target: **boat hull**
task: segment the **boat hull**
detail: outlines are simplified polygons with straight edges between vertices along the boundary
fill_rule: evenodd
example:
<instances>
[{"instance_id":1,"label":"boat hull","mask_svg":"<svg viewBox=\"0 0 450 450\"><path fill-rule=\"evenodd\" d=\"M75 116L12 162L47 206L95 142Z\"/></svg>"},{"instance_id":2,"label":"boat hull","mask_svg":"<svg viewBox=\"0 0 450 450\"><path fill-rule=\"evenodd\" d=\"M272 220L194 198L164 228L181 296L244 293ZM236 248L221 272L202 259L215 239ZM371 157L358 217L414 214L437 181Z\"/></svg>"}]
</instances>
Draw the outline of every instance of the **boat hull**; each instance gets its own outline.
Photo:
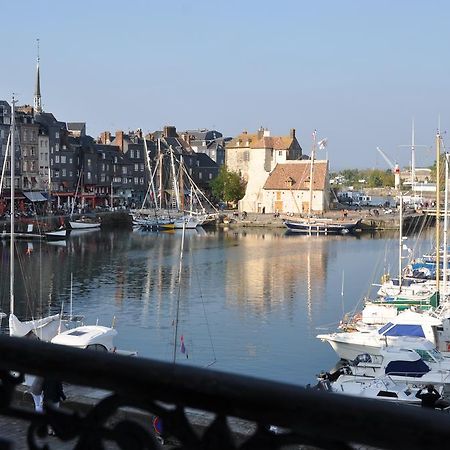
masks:
<instances>
[{"instance_id":1,"label":"boat hull","mask_svg":"<svg viewBox=\"0 0 450 450\"><path fill-rule=\"evenodd\" d=\"M307 221L309 220L297 221L285 220L284 224L291 232L307 234L322 234L326 235L330 234L343 235L354 233L359 227L361 220L353 221L342 221L344 222L321 220L315 220Z\"/></svg>"},{"instance_id":2,"label":"boat hull","mask_svg":"<svg viewBox=\"0 0 450 450\"><path fill-rule=\"evenodd\" d=\"M89 229L100 228L101 224L97 222L88 222L74 221L70 221L69 223L71 228L75 230L80 230Z\"/></svg>"}]
</instances>

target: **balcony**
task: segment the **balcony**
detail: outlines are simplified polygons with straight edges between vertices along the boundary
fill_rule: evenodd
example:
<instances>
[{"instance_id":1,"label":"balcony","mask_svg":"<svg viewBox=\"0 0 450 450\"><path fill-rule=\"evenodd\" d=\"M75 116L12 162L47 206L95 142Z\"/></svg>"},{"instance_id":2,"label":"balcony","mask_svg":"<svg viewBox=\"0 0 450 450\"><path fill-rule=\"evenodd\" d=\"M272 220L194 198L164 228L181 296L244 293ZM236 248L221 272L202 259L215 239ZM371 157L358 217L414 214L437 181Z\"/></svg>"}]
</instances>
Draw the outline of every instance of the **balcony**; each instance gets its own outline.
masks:
<instances>
[{"instance_id":1,"label":"balcony","mask_svg":"<svg viewBox=\"0 0 450 450\"><path fill-rule=\"evenodd\" d=\"M27 339L0 336L0 412L3 417L28 422L28 448L41 448L39 443L47 438L51 449L74 442L73 448L109 448L115 442L115 448L154 449L162 448L151 429L151 417L156 415L163 421L164 433L176 448L191 449L240 449L244 450L294 448L309 446L326 449L345 449L367 447L394 449L430 449L447 448L450 437L449 415L445 413L375 401L358 399L252 378L151 360L70 348ZM65 408L36 413L19 402L22 378L16 373L25 373L59 379L65 383L104 390L105 396L85 410L70 411ZM148 422L137 421L119 413L126 410L138 412L148 418ZM4 435L0 437L0 448L13 448L8 431L2 431ZM191 421L194 410L201 413L205 419L200 427ZM48 423L55 429L57 436L48 438L45 431ZM278 432L270 431L270 424L279 427Z\"/></svg>"}]
</instances>

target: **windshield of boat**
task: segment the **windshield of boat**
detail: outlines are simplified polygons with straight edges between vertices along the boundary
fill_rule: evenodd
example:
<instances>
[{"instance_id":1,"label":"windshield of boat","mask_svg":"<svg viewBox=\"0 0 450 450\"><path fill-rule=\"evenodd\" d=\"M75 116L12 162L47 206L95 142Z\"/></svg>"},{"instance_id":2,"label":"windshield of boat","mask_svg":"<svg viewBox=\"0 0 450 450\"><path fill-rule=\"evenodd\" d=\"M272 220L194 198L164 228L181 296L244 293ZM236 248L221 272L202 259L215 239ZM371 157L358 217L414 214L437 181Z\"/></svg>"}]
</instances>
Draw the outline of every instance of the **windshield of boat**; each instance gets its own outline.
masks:
<instances>
[{"instance_id":1,"label":"windshield of boat","mask_svg":"<svg viewBox=\"0 0 450 450\"><path fill-rule=\"evenodd\" d=\"M429 362L439 362L444 360L442 359L444 359L442 355L439 351L435 349L427 350L419 349L415 349L415 350L421 357L424 361Z\"/></svg>"}]
</instances>

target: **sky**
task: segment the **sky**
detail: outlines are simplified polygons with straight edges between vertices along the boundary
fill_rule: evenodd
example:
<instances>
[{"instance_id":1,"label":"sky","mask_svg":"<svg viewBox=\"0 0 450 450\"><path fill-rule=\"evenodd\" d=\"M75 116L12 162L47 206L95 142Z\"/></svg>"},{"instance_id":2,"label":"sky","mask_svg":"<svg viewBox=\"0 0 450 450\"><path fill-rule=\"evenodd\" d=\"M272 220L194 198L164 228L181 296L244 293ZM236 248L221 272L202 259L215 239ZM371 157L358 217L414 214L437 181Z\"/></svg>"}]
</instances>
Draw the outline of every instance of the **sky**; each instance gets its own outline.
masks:
<instances>
[{"instance_id":1,"label":"sky","mask_svg":"<svg viewBox=\"0 0 450 450\"><path fill-rule=\"evenodd\" d=\"M178 130L207 128L218 130L226 136L235 136L244 130L254 132L262 126L275 135L287 135L293 127L305 154L310 154L313 133L316 128L318 138L328 138L328 147L316 156L330 159L331 170L350 168L390 168L376 149L381 147L392 162L404 167L410 165L412 120L415 124L416 166L430 166L435 160L434 137L439 126L445 142L450 123L450 3L445 1L391 0L364 1L350 0L277 0L197 0L131 1L103 0L70 2L53 0L25 0L1 3L0 45L2 60L0 75L0 99L9 100L14 92L20 104L33 104L37 50L36 41L39 37L42 106L59 120L67 122L86 122L88 134L96 138L102 131L143 129L146 133L173 124Z\"/></svg>"}]
</instances>

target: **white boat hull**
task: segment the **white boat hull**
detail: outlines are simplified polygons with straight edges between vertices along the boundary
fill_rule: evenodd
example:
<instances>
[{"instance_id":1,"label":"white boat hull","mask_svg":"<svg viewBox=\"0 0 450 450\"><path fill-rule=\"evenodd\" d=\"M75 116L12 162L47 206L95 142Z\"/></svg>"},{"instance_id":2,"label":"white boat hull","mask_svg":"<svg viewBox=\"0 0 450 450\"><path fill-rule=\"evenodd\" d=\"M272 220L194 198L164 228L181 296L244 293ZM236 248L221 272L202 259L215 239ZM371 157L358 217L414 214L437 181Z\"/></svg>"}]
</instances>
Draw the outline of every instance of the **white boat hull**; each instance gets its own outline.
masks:
<instances>
[{"instance_id":1,"label":"white boat hull","mask_svg":"<svg viewBox=\"0 0 450 450\"><path fill-rule=\"evenodd\" d=\"M89 229L100 228L101 224L96 222L89 222L73 221L69 221L70 227L75 230L78 229Z\"/></svg>"}]
</instances>

